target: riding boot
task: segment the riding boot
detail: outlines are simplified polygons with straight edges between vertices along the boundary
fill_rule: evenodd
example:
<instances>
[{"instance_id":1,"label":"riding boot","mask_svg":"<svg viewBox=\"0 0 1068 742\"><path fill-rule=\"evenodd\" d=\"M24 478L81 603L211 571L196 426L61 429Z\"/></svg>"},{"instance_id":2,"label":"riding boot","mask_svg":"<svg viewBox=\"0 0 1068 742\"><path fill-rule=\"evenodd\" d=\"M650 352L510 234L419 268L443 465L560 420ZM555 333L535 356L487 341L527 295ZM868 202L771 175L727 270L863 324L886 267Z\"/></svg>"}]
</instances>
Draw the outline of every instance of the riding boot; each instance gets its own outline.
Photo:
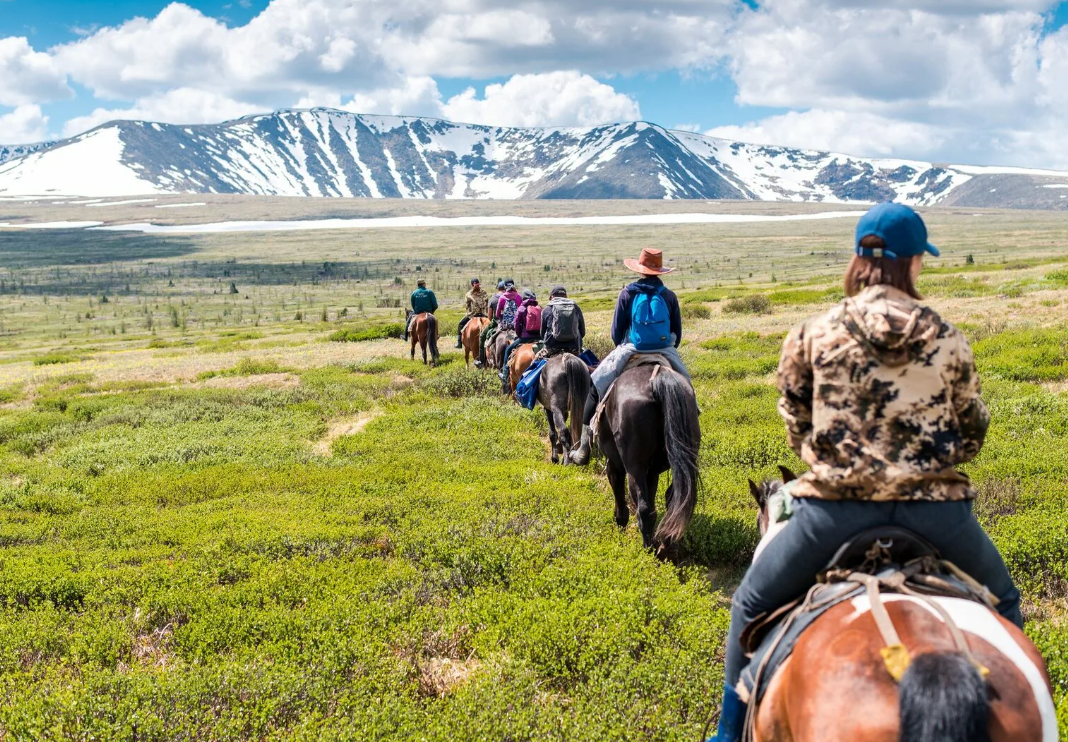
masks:
<instances>
[{"instance_id":1,"label":"riding boot","mask_svg":"<svg viewBox=\"0 0 1068 742\"><path fill-rule=\"evenodd\" d=\"M461 339L462 337L462 330L457 336L456 348L459 349L463 348Z\"/></svg>"},{"instance_id":2,"label":"riding boot","mask_svg":"<svg viewBox=\"0 0 1068 742\"><path fill-rule=\"evenodd\" d=\"M589 462L591 450L592 432L590 426L600 401L597 387L591 384L584 411L582 435L578 447L567 454L571 463L578 465L585 465Z\"/></svg>"},{"instance_id":3,"label":"riding boot","mask_svg":"<svg viewBox=\"0 0 1068 742\"><path fill-rule=\"evenodd\" d=\"M741 742L744 729L747 710L747 704L742 701L734 688L728 685L724 689L724 696L721 707L718 729L716 736L707 742Z\"/></svg>"}]
</instances>

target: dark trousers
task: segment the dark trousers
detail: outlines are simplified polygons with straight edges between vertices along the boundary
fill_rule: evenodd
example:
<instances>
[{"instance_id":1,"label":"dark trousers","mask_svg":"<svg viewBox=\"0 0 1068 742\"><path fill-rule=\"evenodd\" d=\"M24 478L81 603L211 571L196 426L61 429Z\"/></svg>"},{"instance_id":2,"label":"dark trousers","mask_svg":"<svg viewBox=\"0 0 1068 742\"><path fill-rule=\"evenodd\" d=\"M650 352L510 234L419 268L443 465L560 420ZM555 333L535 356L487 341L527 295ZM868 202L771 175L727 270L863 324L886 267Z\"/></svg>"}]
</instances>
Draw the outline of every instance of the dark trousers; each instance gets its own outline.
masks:
<instances>
[{"instance_id":1,"label":"dark trousers","mask_svg":"<svg viewBox=\"0 0 1068 742\"><path fill-rule=\"evenodd\" d=\"M732 599L731 624L727 641L725 684L734 687L748 662L739 641L743 629L760 614L773 610L805 594L841 545L850 538L870 528L892 525L909 529L928 539L940 551L941 555L988 588L1000 599L997 609L1002 616L1021 627L1020 596L998 551L972 513L970 501L936 502L911 502L832 501L806 498L794 500L794 511L788 525L768 545L748 571Z\"/></svg>"}]
</instances>

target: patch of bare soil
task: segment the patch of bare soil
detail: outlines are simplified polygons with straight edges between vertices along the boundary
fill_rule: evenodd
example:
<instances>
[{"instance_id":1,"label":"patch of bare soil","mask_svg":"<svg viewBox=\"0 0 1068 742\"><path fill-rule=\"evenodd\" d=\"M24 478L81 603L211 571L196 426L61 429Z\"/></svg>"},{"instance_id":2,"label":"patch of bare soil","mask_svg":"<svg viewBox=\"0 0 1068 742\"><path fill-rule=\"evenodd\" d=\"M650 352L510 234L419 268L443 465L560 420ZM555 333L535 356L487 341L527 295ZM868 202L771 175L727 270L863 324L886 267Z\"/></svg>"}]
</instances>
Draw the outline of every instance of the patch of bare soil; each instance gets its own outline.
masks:
<instances>
[{"instance_id":1,"label":"patch of bare soil","mask_svg":"<svg viewBox=\"0 0 1068 742\"><path fill-rule=\"evenodd\" d=\"M331 423L325 436L315 443L314 449L317 454L324 456L330 456L333 442L339 438L345 436L358 434L373 420L383 413L379 410L373 410L362 413L354 418L347 418Z\"/></svg>"}]
</instances>

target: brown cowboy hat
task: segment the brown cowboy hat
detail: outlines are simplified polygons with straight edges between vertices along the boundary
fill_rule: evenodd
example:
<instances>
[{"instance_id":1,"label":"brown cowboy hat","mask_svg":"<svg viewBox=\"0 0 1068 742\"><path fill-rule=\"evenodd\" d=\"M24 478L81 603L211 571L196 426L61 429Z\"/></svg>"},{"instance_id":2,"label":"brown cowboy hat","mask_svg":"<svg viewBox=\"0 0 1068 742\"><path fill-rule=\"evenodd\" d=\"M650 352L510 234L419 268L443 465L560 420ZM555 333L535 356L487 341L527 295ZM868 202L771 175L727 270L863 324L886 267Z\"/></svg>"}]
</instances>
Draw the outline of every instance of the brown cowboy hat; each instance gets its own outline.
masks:
<instances>
[{"instance_id":1,"label":"brown cowboy hat","mask_svg":"<svg viewBox=\"0 0 1068 742\"><path fill-rule=\"evenodd\" d=\"M624 260L624 263L627 268L637 273L650 276L661 275L673 272L676 268L663 268L662 250L651 248L643 248L640 258L636 260L629 258Z\"/></svg>"}]
</instances>

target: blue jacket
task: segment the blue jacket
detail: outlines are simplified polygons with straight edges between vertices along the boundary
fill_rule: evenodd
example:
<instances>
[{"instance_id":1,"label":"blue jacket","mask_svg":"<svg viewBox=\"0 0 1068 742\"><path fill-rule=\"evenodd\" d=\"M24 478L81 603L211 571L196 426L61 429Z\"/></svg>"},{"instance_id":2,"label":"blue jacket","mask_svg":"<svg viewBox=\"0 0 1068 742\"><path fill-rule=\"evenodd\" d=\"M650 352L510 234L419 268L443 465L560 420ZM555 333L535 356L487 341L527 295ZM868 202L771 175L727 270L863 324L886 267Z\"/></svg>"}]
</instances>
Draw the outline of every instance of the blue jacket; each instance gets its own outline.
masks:
<instances>
[{"instance_id":1,"label":"blue jacket","mask_svg":"<svg viewBox=\"0 0 1068 742\"><path fill-rule=\"evenodd\" d=\"M436 297L433 291L425 288L419 288L412 293L410 299L413 312L417 314L426 312L433 313L438 309L438 303Z\"/></svg>"},{"instance_id":2,"label":"blue jacket","mask_svg":"<svg viewBox=\"0 0 1068 742\"><path fill-rule=\"evenodd\" d=\"M660 278L655 276L647 276L625 287L619 295L612 323L612 339L616 346L620 345L629 340L633 300L638 293L653 293L664 284ZM670 315L670 331L675 337L674 345L677 349L682 338L682 327L680 306L676 295L669 289L665 289L661 295L668 307Z\"/></svg>"}]
</instances>

